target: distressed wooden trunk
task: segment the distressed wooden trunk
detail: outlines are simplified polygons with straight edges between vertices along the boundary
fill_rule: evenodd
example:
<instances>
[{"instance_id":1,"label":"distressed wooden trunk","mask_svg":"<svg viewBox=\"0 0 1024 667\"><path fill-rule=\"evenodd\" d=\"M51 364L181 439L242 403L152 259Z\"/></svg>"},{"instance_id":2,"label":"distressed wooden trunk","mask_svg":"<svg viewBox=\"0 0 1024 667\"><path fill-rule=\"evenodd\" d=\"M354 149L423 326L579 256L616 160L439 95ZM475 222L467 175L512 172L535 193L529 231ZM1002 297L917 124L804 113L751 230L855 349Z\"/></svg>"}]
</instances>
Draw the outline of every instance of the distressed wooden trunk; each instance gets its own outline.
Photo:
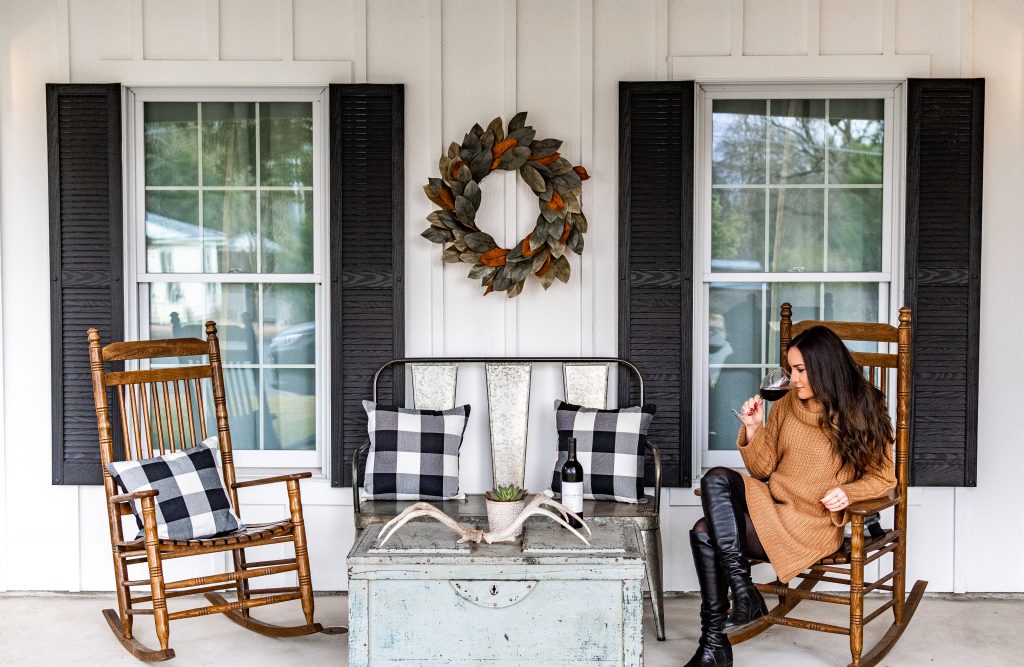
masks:
<instances>
[{"instance_id":1,"label":"distressed wooden trunk","mask_svg":"<svg viewBox=\"0 0 1024 667\"><path fill-rule=\"evenodd\" d=\"M526 524L521 542L507 544L455 545L455 533L436 523L410 523L401 530L382 549L377 546L380 525L367 527L348 556L350 621L349 659L352 667L392 665L530 665L642 665L642 583L644 567L634 523L613 520L592 526L594 535L589 549L565 530L546 520L532 519Z\"/></svg>"}]
</instances>

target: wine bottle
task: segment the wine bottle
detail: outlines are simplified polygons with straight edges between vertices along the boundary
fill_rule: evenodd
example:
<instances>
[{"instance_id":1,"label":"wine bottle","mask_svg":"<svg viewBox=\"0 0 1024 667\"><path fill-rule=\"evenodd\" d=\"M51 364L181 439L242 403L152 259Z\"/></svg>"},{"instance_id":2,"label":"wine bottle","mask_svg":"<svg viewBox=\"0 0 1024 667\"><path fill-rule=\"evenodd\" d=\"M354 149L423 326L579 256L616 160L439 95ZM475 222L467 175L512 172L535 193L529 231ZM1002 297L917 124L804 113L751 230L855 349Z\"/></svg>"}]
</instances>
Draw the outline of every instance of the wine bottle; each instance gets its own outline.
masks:
<instances>
[{"instance_id":1,"label":"wine bottle","mask_svg":"<svg viewBox=\"0 0 1024 667\"><path fill-rule=\"evenodd\" d=\"M567 439L568 456L560 471L562 504L567 508L581 517L583 516L583 467L577 460L576 439L570 435ZM581 522L570 517L567 522L576 529L581 527Z\"/></svg>"}]
</instances>

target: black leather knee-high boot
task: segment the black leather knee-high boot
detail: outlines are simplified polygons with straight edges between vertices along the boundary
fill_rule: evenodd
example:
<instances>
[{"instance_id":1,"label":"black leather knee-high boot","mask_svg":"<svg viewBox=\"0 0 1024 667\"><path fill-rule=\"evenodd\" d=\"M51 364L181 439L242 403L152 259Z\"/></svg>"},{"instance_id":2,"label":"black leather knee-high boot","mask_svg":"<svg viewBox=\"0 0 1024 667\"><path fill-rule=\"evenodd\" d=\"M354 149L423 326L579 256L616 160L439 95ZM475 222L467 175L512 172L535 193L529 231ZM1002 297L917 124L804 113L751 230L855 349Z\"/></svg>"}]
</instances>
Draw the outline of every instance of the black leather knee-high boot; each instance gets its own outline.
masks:
<instances>
[{"instance_id":1,"label":"black leather knee-high boot","mask_svg":"<svg viewBox=\"0 0 1024 667\"><path fill-rule=\"evenodd\" d=\"M745 523L742 509L733 497L729 481L724 475L706 475L701 479L702 493L701 497L705 516L716 551L718 561L732 594L732 611L725 625L726 634L739 630L767 614L768 610L764 598L752 583L750 563L744 555L743 542L745 535Z\"/></svg>"},{"instance_id":2,"label":"black leather knee-high boot","mask_svg":"<svg viewBox=\"0 0 1024 667\"><path fill-rule=\"evenodd\" d=\"M701 594L700 618L701 622L701 635L697 652L684 667L730 667L733 663L731 646L723 631L728 607L728 587L717 563L715 549L709 534L705 532L690 531L690 542Z\"/></svg>"}]
</instances>

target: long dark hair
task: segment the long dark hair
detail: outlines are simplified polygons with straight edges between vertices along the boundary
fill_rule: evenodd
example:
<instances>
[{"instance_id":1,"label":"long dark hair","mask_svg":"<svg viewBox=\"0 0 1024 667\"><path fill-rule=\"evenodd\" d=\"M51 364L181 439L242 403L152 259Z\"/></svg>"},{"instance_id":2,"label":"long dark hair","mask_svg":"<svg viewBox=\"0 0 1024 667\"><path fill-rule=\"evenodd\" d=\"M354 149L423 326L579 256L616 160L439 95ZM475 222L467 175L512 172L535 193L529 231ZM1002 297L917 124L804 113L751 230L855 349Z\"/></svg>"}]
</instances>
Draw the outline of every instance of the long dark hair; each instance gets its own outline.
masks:
<instances>
[{"instance_id":1,"label":"long dark hair","mask_svg":"<svg viewBox=\"0 0 1024 667\"><path fill-rule=\"evenodd\" d=\"M857 479L871 468L879 466L888 460L888 445L894 441L894 431L889 416L885 398L881 391L870 383L842 341L832 330L822 326L815 326L794 337L790 343L790 348L797 348L803 357L807 376L815 397L824 407L820 425L828 436L843 465L850 467Z\"/></svg>"}]
</instances>

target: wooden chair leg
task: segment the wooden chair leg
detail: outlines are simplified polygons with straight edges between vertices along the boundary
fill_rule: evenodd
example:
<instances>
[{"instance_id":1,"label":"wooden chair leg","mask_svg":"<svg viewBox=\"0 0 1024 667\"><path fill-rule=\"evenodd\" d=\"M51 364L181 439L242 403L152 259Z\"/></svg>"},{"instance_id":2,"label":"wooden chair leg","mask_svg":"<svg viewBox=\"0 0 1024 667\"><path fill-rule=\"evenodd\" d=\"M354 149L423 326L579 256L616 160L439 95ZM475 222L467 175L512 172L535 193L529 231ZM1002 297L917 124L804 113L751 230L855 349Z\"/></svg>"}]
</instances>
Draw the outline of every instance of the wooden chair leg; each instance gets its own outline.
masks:
<instances>
[{"instance_id":1,"label":"wooden chair leg","mask_svg":"<svg viewBox=\"0 0 1024 667\"><path fill-rule=\"evenodd\" d=\"M655 634L658 641L665 641L665 635L662 545L659 527L651 530L641 530L640 533L645 553L645 567L651 599L655 629Z\"/></svg>"},{"instance_id":2,"label":"wooden chair leg","mask_svg":"<svg viewBox=\"0 0 1024 667\"><path fill-rule=\"evenodd\" d=\"M863 648L864 554L864 534L863 517L854 515L851 525L850 582L850 634L851 666L859 666L861 662L861 656Z\"/></svg>"},{"instance_id":3,"label":"wooden chair leg","mask_svg":"<svg viewBox=\"0 0 1024 667\"><path fill-rule=\"evenodd\" d=\"M125 638L131 640L133 629L133 616L128 612L131 608L130 597L130 590L122 584L128 580L127 566L114 550L113 555L115 575L115 582L120 624Z\"/></svg>"},{"instance_id":4,"label":"wooden chair leg","mask_svg":"<svg viewBox=\"0 0 1024 667\"><path fill-rule=\"evenodd\" d=\"M236 587L237 599L240 601L249 599L249 592L248 579L239 579L236 583ZM237 549L232 552L233 561L236 571L240 572L244 570L246 562L244 549ZM250 614L248 608L237 610L242 615L248 617Z\"/></svg>"},{"instance_id":5,"label":"wooden chair leg","mask_svg":"<svg viewBox=\"0 0 1024 667\"><path fill-rule=\"evenodd\" d=\"M142 498L142 506L144 523L145 547L147 558L152 599L152 603L156 633L162 650L167 650L169 641L169 622L161 558L157 533L157 525L153 498Z\"/></svg>"},{"instance_id":6,"label":"wooden chair leg","mask_svg":"<svg viewBox=\"0 0 1024 667\"><path fill-rule=\"evenodd\" d=\"M902 624L904 620L906 608L906 598L905 594L906 582L906 551L905 532L897 538L899 541L893 555L893 570L894 574L893 579L894 618L896 624Z\"/></svg>"},{"instance_id":7,"label":"wooden chair leg","mask_svg":"<svg viewBox=\"0 0 1024 667\"><path fill-rule=\"evenodd\" d=\"M302 610L308 625L314 625L314 603L306 539L299 486L298 480L288 480L287 485L289 507L293 525L293 534Z\"/></svg>"}]
</instances>

